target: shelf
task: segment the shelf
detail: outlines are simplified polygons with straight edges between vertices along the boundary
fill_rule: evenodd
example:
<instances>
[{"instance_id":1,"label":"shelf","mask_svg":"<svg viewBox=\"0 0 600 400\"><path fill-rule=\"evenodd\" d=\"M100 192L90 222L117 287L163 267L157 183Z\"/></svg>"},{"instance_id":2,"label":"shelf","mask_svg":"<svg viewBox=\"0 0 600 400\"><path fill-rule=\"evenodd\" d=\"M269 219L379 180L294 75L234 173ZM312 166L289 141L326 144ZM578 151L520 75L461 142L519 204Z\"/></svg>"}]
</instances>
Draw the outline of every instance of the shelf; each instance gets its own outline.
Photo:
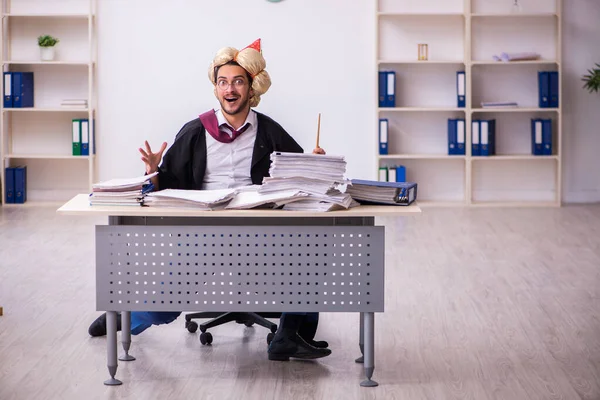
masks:
<instances>
[{"instance_id":1,"label":"shelf","mask_svg":"<svg viewBox=\"0 0 600 400\"><path fill-rule=\"evenodd\" d=\"M500 66L500 65L504 66L509 65L537 65L560 64L555 60L526 60L522 61L512 61L508 62L498 61L471 61L471 65L491 65L496 66L496 65Z\"/></svg>"},{"instance_id":2,"label":"shelf","mask_svg":"<svg viewBox=\"0 0 600 400\"><path fill-rule=\"evenodd\" d=\"M94 15L93 14L81 13L82 14L77 13L67 14L57 14L59 13L54 14L50 13L46 14L40 13L4 13L3 16L6 17L21 17L30 18L28 17L35 18L88 18L90 15L93 19Z\"/></svg>"},{"instance_id":3,"label":"shelf","mask_svg":"<svg viewBox=\"0 0 600 400\"><path fill-rule=\"evenodd\" d=\"M387 17L385 16L394 17L450 17L464 17L464 13L407 13L385 12L378 12L377 15L381 17Z\"/></svg>"},{"instance_id":4,"label":"shelf","mask_svg":"<svg viewBox=\"0 0 600 400\"><path fill-rule=\"evenodd\" d=\"M511 13L505 14L497 13L499 14L493 13L475 13L470 15L471 17L476 18L512 18L535 17L545 18L550 17L556 17L559 16L555 13Z\"/></svg>"},{"instance_id":5,"label":"shelf","mask_svg":"<svg viewBox=\"0 0 600 400\"><path fill-rule=\"evenodd\" d=\"M80 156L48 154L8 154L4 156L7 159L68 159L87 160L94 157L94 155L88 156Z\"/></svg>"},{"instance_id":6,"label":"shelf","mask_svg":"<svg viewBox=\"0 0 600 400\"><path fill-rule=\"evenodd\" d=\"M471 156L470 158L475 161L475 160L479 161L492 160L537 160L535 161L542 160L558 160L559 157L555 155L544 155L540 156L528 155L496 155L492 156Z\"/></svg>"},{"instance_id":7,"label":"shelf","mask_svg":"<svg viewBox=\"0 0 600 400\"><path fill-rule=\"evenodd\" d=\"M425 65L429 64L434 65L445 65L443 64L452 65L463 65L465 64L463 60L429 60L425 61L413 60L378 60L378 65L391 64L406 64Z\"/></svg>"},{"instance_id":8,"label":"shelf","mask_svg":"<svg viewBox=\"0 0 600 400\"><path fill-rule=\"evenodd\" d=\"M393 107L395 108L389 107L378 108L378 112L450 112L465 111L465 108L441 107Z\"/></svg>"},{"instance_id":9,"label":"shelf","mask_svg":"<svg viewBox=\"0 0 600 400\"><path fill-rule=\"evenodd\" d=\"M451 155L437 154L390 154L386 155L379 155L378 157L381 159L430 159L435 160L460 159L464 160L466 157L463 155L455 155L449 156Z\"/></svg>"},{"instance_id":10,"label":"shelf","mask_svg":"<svg viewBox=\"0 0 600 400\"><path fill-rule=\"evenodd\" d=\"M27 203L31 205L63 200L72 197L73 193L87 192L97 179L96 130L93 122L97 117L97 79L98 51L97 0L8 0L2 2L3 6L0 13L3 28L1 64L6 72L28 72L34 75L34 100L33 107L0 107L0 117L4 117L4 123L0 128L0 159L4 166L27 165ZM73 137L77 138L77 125L72 122L77 119L88 120L88 133L81 135L82 141L89 143L90 155L74 157L72 149ZM49 34L60 39L56 57L50 61L42 61L37 39L43 34ZM62 105L62 101L71 99L86 99L86 104ZM0 195L0 205L5 206L6 190L1 190ZM0 182L6 182L6 171L3 167L0 171ZM28 206L19 204L14 207Z\"/></svg>"},{"instance_id":11,"label":"shelf","mask_svg":"<svg viewBox=\"0 0 600 400\"><path fill-rule=\"evenodd\" d=\"M95 62L77 61L49 61L31 60L29 61L23 60L19 61L3 61L3 64L8 65L75 65L86 66L93 65Z\"/></svg>"},{"instance_id":12,"label":"shelf","mask_svg":"<svg viewBox=\"0 0 600 400\"><path fill-rule=\"evenodd\" d=\"M83 112L87 113L91 109L85 108L73 108L61 107L59 108L3 108L2 111L5 112Z\"/></svg>"},{"instance_id":13,"label":"shelf","mask_svg":"<svg viewBox=\"0 0 600 400\"><path fill-rule=\"evenodd\" d=\"M557 108L522 108L516 107L518 108L473 108L472 111L474 113L478 112L479 113L485 113L502 112L507 113L514 112L518 113L523 112L557 112L560 110Z\"/></svg>"},{"instance_id":14,"label":"shelf","mask_svg":"<svg viewBox=\"0 0 600 400\"><path fill-rule=\"evenodd\" d=\"M374 146L377 167L404 165L408 181L420 182L418 205L424 207L469 206L484 207L533 207L560 206L562 193L561 146L563 140L562 117L562 100L555 108L540 108L537 72L542 71L557 71L563 80L561 41L563 1L547 2L539 1L526 4L520 13L511 13L510 4L483 0L430 3L386 0L378 2L376 51L374 58L375 69L395 71L395 107L381 107L375 102L377 116L388 120L388 155L379 155L378 146ZM464 135L467 148L473 132L469 122L478 119L496 119L496 156L472 156L468 149L466 155L448 155L447 122L455 118L465 119ZM548 118L552 119L553 149L556 154L541 156L531 155L531 118ZM540 55L537 60L493 61L493 54L529 52L533 49ZM466 71L465 81L466 107L457 107L457 71ZM514 101L518 107L481 107L487 101ZM427 44L429 61L417 60L419 43ZM374 130L374 136L378 133L378 125Z\"/></svg>"}]
</instances>

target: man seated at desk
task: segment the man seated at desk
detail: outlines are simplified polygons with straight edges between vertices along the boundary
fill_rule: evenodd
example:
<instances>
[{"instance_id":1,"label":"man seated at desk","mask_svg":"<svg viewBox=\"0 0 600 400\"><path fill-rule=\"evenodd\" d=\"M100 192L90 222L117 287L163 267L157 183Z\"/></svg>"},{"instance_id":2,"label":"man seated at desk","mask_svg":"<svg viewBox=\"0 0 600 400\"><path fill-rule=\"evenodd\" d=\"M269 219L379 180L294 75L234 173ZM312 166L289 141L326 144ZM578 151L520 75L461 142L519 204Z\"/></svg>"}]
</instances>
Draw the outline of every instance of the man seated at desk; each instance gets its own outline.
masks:
<instances>
[{"instance_id":1,"label":"man seated at desk","mask_svg":"<svg viewBox=\"0 0 600 400\"><path fill-rule=\"evenodd\" d=\"M155 154L146 140L144 149L139 149L148 174L158 171L158 175L151 179L156 190L171 188L192 190L229 188L262 183L263 177L268 176L272 151L293 152L304 152L299 144L276 122L268 116L251 109L259 104L261 95L267 91L271 84L270 77L265 69L266 63L261 53L259 40L239 51L228 46L219 50L209 68L209 78L214 86L214 93L222 107L218 110L210 110L184 125L176 136L173 144L166 153L160 166L160 161L168 143L163 143ZM324 357L332 353L326 341L313 341L318 325L318 313L283 313L276 334L268 348L268 357L272 360L289 360L289 358L312 359ZM131 312L131 331L135 336L153 325L170 323L176 319L182 312ZM92 336L106 336L106 317L104 313L90 325L88 333ZM325 154L324 149L316 148L312 153ZM122 328L118 318L118 329Z\"/></svg>"}]
</instances>

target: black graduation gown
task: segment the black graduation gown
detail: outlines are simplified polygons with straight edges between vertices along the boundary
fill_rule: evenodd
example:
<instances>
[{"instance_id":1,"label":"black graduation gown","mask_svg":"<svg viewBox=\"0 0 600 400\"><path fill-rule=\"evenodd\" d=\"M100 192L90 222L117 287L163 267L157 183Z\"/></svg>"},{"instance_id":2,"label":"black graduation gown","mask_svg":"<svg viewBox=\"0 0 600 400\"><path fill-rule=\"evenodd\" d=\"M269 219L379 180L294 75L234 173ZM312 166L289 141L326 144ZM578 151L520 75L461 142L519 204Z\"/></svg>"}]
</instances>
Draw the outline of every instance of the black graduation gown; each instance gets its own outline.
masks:
<instances>
[{"instance_id":1,"label":"black graduation gown","mask_svg":"<svg viewBox=\"0 0 600 400\"><path fill-rule=\"evenodd\" d=\"M184 125L178 133L173 144L164 155L162 163L159 167L158 182L159 190L168 189L178 189L199 190L203 189L203 182L206 169L206 130L200 120L198 117ZM303 149L278 123L266 115L257 112L258 128L253 150L250 175L253 184L262 184L263 177L269 176L270 154L275 151L303 153Z\"/></svg>"}]
</instances>

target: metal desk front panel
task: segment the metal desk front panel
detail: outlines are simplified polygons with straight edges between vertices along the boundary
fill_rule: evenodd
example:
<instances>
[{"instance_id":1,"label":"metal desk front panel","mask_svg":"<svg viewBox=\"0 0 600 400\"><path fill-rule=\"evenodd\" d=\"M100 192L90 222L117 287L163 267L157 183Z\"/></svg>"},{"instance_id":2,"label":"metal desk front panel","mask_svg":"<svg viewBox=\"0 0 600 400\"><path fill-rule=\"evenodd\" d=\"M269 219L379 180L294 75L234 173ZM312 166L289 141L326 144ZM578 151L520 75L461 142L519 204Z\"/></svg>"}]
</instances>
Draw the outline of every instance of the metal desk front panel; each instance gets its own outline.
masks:
<instances>
[{"instance_id":1,"label":"metal desk front panel","mask_svg":"<svg viewBox=\"0 0 600 400\"><path fill-rule=\"evenodd\" d=\"M384 226L357 226L346 222L345 226L263 225L180 225L181 220L175 225L148 224L96 226L97 288L97 309L115 311L200 311L327 312L384 312ZM372 217L364 221L372 225Z\"/></svg>"}]
</instances>

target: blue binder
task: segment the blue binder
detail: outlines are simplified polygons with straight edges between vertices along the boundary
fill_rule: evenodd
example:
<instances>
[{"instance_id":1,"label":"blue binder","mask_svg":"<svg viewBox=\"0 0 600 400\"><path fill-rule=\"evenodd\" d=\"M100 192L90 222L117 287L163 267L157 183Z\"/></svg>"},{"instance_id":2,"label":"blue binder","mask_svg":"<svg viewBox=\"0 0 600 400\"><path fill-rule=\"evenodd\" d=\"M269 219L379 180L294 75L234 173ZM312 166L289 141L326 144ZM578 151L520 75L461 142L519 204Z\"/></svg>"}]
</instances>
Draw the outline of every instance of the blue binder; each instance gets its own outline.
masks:
<instances>
[{"instance_id":1,"label":"blue binder","mask_svg":"<svg viewBox=\"0 0 600 400\"><path fill-rule=\"evenodd\" d=\"M379 155L388 155L388 130L389 122L387 118L383 118L379 120Z\"/></svg>"},{"instance_id":2,"label":"blue binder","mask_svg":"<svg viewBox=\"0 0 600 400\"><path fill-rule=\"evenodd\" d=\"M27 198L27 181L26 177L27 173L27 167L25 166L14 167L14 184L15 200L14 202L18 204L22 204L26 202Z\"/></svg>"},{"instance_id":3,"label":"blue binder","mask_svg":"<svg viewBox=\"0 0 600 400\"><path fill-rule=\"evenodd\" d=\"M485 156L495 155L495 122L494 118L489 120L483 120L479 121L480 141L480 154L478 155Z\"/></svg>"},{"instance_id":4,"label":"blue binder","mask_svg":"<svg viewBox=\"0 0 600 400\"><path fill-rule=\"evenodd\" d=\"M379 71L378 77L378 81L379 107L386 107L387 84L387 71Z\"/></svg>"},{"instance_id":5,"label":"blue binder","mask_svg":"<svg viewBox=\"0 0 600 400\"><path fill-rule=\"evenodd\" d=\"M34 106L34 78L32 72L12 72L12 79L13 101L13 107L17 108L32 107Z\"/></svg>"},{"instance_id":6,"label":"blue binder","mask_svg":"<svg viewBox=\"0 0 600 400\"><path fill-rule=\"evenodd\" d=\"M466 134L465 129L465 119L448 119L448 155L465 155L465 138Z\"/></svg>"},{"instance_id":7,"label":"blue binder","mask_svg":"<svg viewBox=\"0 0 600 400\"><path fill-rule=\"evenodd\" d=\"M401 165L400 165L396 167L396 182L406 182L406 170L405 166Z\"/></svg>"},{"instance_id":8,"label":"blue binder","mask_svg":"<svg viewBox=\"0 0 600 400\"><path fill-rule=\"evenodd\" d=\"M6 204L15 204L14 188L15 190L15 177L14 168L10 167L5 168L6 177L6 181L4 182L6 198Z\"/></svg>"},{"instance_id":9,"label":"blue binder","mask_svg":"<svg viewBox=\"0 0 600 400\"><path fill-rule=\"evenodd\" d=\"M542 137L543 151L543 155L552 155L552 141L553 136L552 131L552 119L542 119Z\"/></svg>"},{"instance_id":10,"label":"blue binder","mask_svg":"<svg viewBox=\"0 0 600 400\"><path fill-rule=\"evenodd\" d=\"M531 119L531 137L532 155L543 155L543 147L542 136L543 128L541 119Z\"/></svg>"},{"instance_id":11,"label":"blue binder","mask_svg":"<svg viewBox=\"0 0 600 400\"><path fill-rule=\"evenodd\" d=\"M93 119L89 127L90 127L90 142L91 154L96 154L96 150L95 133L95 119Z\"/></svg>"},{"instance_id":12,"label":"blue binder","mask_svg":"<svg viewBox=\"0 0 600 400\"><path fill-rule=\"evenodd\" d=\"M13 108L13 101L12 78L12 72L4 72L3 77L4 75L3 88L3 108Z\"/></svg>"},{"instance_id":13,"label":"blue binder","mask_svg":"<svg viewBox=\"0 0 600 400\"><path fill-rule=\"evenodd\" d=\"M456 131L456 155L465 155L466 153L465 140L466 136L465 119L457 118L454 123Z\"/></svg>"},{"instance_id":14,"label":"blue binder","mask_svg":"<svg viewBox=\"0 0 600 400\"><path fill-rule=\"evenodd\" d=\"M375 204L398 205L409 205L417 199L417 183L411 182L386 182L366 180L352 179L351 182L360 194L353 195L351 190L351 196L358 202L362 204Z\"/></svg>"},{"instance_id":15,"label":"blue binder","mask_svg":"<svg viewBox=\"0 0 600 400\"><path fill-rule=\"evenodd\" d=\"M387 71L387 84L386 82L387 95L386 100L385 107L395 107L395 95L396 77L396 73L393 71Z\"/></svg>"},{"instance_id":16,"label":"blue binder","mask_svg":"<svg viewBox=\"0 0 600 400\"><path fill-rule=\"evenodd\" d=\"M559 76L557 71L552 71L548 73L549 81L549 107L554 108L558 108L559 104Z\"/></svg>"},{"instance_id":17,"label":"blue binder","mask_svg":"<svg viewBox=\"0 0 600 400\"><path fill-rule=\"evenodd\" d=\"M471 155L473 156L477 156L481 155L480 148L480 120L472 120L471 139Z\"/></svg>"},{"instance_id":18,"label":"blue binder","mask_svg":"<svg viewBox=\"0 0 600 400\"><path fill-rule=\"evenodd\" d=\"M457 107L462 108L466 107L465 106L466 100L466 85L465 72L463 71L458 71L457 74Z\"/></svg>"},{"instance_id":19,"label":"blue binder","mask_svg":"<svg viewBox=\"0 0 600 400\"><path fill-rule=\"evenodd\" d=\"M456 120L457 119L448 119L447 121L448 147L448 155L452 155L456 154L457 143Z\"/></svg>"},{"instance_id":20,"label":"blue binder","mask_svg":"<svg viewBox=\"0 0 600 400\"><path fill-rule=\"evenodd\" d=\"M550 108L550 83L549 72L545 71L538 71L538 78L539 100L539 108Z\"/></svg>"},{"instance_id":21,"label":"blue binder","mask_svg":"<svg viewBox=\"0 0 600 400\"><path fill-rule=\"evenodd\" d=\"M90 133L89 128L89 120L87 119L82 119L80 122L80 136L81 142L80 146L81 154L79 155L85 156L89 156L89 150L90 142L89 137Z\"/></svg>"}]
</instances>

